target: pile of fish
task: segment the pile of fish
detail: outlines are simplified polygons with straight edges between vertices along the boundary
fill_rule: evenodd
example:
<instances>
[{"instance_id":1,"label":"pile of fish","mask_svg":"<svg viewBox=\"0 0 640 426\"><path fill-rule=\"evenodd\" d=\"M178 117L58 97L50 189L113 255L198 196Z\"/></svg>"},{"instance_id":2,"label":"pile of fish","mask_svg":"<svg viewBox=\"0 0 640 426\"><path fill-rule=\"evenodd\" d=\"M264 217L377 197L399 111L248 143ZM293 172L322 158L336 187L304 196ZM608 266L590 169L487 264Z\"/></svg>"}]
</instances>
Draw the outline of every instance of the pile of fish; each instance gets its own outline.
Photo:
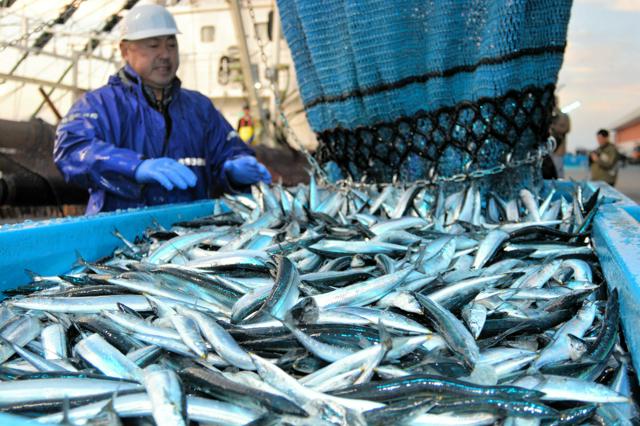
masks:
<instances>
[{"instance_id":1,"label":"pile of fish","mask_svg":"<svg viewBox=\"0 0 640 426\"><path fill-rule=\"evenodd\" d=\"M637 413L632 391L634 373L620 333L617 291L608 292L589 237L592 222L603 196L585 193L578 184L570 197L551 188L542 199L523 189L515 199L505 200L495 194L481 195L474 185L447 196L421 184L319 186L312 177L309 184L287 189L279 185L254 187L251 194L227 195L210 217L147 230L133 242L118 234L124 244L109 258L91 264L81 259L69 273L58 276L34 276L30 284L5 292L8 297L0 306L0 410L45 424L131 424L184 425L193 422L218 425L344 425L633 424Z\"/></svg>"}]
</instances>

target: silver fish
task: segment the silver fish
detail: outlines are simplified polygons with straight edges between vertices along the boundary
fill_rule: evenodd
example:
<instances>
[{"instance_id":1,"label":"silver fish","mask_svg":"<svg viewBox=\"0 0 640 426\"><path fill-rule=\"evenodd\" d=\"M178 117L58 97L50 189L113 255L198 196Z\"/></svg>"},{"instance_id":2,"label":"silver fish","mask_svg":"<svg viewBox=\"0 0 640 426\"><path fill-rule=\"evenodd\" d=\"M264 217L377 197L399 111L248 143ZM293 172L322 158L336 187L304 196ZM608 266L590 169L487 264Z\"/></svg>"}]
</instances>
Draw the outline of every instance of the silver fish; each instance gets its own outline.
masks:
<instances>
[{"instance_id":1,"label":"silver fish","mask_svg":"<svg viewBox=\"0 0 640 426\"><path fill-rule=\"evenodd\" d=\"M153 417L157 425L162 426L179 426L188 424L187 416L186 401L179 378L173 370L160 368L158 365L151 365L144 370L143 381L152 406L152 411Z\"/></svg>"},{"instance_id":2,"label":"silver fish","mask_svg":"<svg viewBox=\"0 0 640 426\"><path fill-rule=\"evenodd\" d=\"M94 333L80 341L74 348L77 354L107 376L130 380L141 381L143 376L142 370L129 359L106 341L99 335Z\"/></svg>"}]
</instances>

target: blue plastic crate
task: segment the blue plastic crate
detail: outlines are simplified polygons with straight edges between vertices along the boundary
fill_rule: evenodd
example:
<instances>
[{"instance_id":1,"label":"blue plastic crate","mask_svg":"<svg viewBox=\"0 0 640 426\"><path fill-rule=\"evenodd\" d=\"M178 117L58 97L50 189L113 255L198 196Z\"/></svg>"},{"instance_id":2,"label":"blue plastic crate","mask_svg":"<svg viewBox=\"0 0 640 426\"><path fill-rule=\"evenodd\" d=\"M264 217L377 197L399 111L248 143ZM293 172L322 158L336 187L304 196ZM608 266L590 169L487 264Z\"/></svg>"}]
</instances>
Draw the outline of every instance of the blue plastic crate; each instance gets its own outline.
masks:
<instances>
[{"instance_id":1,"label":"blue plastic crate","mask_svg":"<svg viewBox=\"0 0 640 426\"><path fill-rule=\"evenodd\" d=\"M174 204L158 207L135 209L120 212L99 214L91 217L79 217L28 222L12 225L0 226L0 289L14 288L29 281L29 275L24 271L29 270L42 275L52 275L67 272L80 256L86 260L93 261L112 254L114 249L122 245L122 241L112 234L116 229L128 239L132 240L155 222L167 228L174 223L213 214L214 201L201 201L192 203Z\"/></svg>"},{"instance_id":2,"label":"blue plastic crate","mask_svg":"<svg viewBox=\"0 0 640 426\"><path fill-rule=\"evenodd\" d=\"M0 289L8 289L27 283L29 279L26 268L42 275L51 275L67 272L80 255L90 262L109 255L123 243L112 234L115 228L131 241L156 221L167 228L176 222L212 214L214 204L211 200L191 203L170 205L103 214L92 217L69 218L2 226L0 230ZM621 314L624 331L636 371L640 372L640 336L635 330L636 322L640 321L640 207L630 199L606 184L600 183L588 183L591 190L599 188L609 202L601 206L594 222L593 237L597 254L609 285L618 289L620 294ZM571 195L573 183L563 182L556 185L561 192Z\"/></svg>"},{"instance_id":3,"label":"blue plastic crate","mask_svg":"<svg viewBox=\"0 0 640 426\"><path fill-rule=\"evenodd\" d=\"M632 354L632 360L638 377L640 380L640 336L637 332L637 324L640 320L640 206L628 198L604 183L600 183L601 192L607 197L617 197L621 200L615 204L603 206L595 218L593 236L596 251L609 287L618 288L622 323L627 344Z\"/></svg>"}]
</instances>

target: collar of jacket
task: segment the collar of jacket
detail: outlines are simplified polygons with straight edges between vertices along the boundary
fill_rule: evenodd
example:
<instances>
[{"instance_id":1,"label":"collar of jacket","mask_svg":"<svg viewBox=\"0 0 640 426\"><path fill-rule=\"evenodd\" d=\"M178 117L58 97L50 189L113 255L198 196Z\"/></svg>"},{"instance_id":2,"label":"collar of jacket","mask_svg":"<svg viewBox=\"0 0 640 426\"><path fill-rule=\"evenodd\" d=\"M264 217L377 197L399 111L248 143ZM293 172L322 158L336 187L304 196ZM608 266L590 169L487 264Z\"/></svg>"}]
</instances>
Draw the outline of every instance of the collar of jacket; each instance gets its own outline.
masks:
<instances>
[{"instance_id":1,"label":"collar of jacket","mask_svg":"<svg viewBox=\"0 0 640 426\"><path fill-rule=\"evenodd\" d=\"M609 141L603 145L599 145L597 149L597 151L601 152L602 151L610 146L614 146L615 147L612 142Z\"/></svg>"},{"instance_id":2,"label":"collar of jacket","mask_svg":"<svg viewBox=\"0 0 640 426\"><path fill-rule=\"evenodd\" d=\"M176 76L170 87L164 89L163 97L161 101L157 100L153 91L149 86L143 84L141 77L138 74L129 64L125 64L118 72L110 77L109 84L120 84L138 91L149 103L154 108L161 111L165 110L169 103L178 96L181 86L181 80Z\"/></svg>"}]
</instances>

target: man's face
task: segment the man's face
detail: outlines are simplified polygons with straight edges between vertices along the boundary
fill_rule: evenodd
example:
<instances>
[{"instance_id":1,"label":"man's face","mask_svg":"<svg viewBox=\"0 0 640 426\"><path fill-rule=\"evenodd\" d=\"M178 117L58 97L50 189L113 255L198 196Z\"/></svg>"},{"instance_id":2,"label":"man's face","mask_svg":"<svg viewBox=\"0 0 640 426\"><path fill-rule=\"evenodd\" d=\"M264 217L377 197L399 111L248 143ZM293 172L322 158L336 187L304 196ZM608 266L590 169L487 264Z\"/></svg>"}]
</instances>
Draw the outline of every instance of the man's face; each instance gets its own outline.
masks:
<instances>
[{"instance_id":1,"label":"man's face","mask_svg":"<svg viewBox=\"0 0 640 426\"><path fill-rule=\"evenodd\" d=\"M179 64L178 44L175 35L148 38L134 41L121 41L120 46L122 56L125 60L140 76L144 83L154 88L163 88L169 86L175 77Z\"/></svg>"},{"instance_id":2,"label":"man's face","mask_svg":"<svg viewBox=\"0 0 640 426\"><path fill-rule=\"evenodd\" d=\"M597 134L597 140L599 145L604 145L606 144L608 140L607 140L608 138L599 134Z\"/></svg>"}]
</instances>

